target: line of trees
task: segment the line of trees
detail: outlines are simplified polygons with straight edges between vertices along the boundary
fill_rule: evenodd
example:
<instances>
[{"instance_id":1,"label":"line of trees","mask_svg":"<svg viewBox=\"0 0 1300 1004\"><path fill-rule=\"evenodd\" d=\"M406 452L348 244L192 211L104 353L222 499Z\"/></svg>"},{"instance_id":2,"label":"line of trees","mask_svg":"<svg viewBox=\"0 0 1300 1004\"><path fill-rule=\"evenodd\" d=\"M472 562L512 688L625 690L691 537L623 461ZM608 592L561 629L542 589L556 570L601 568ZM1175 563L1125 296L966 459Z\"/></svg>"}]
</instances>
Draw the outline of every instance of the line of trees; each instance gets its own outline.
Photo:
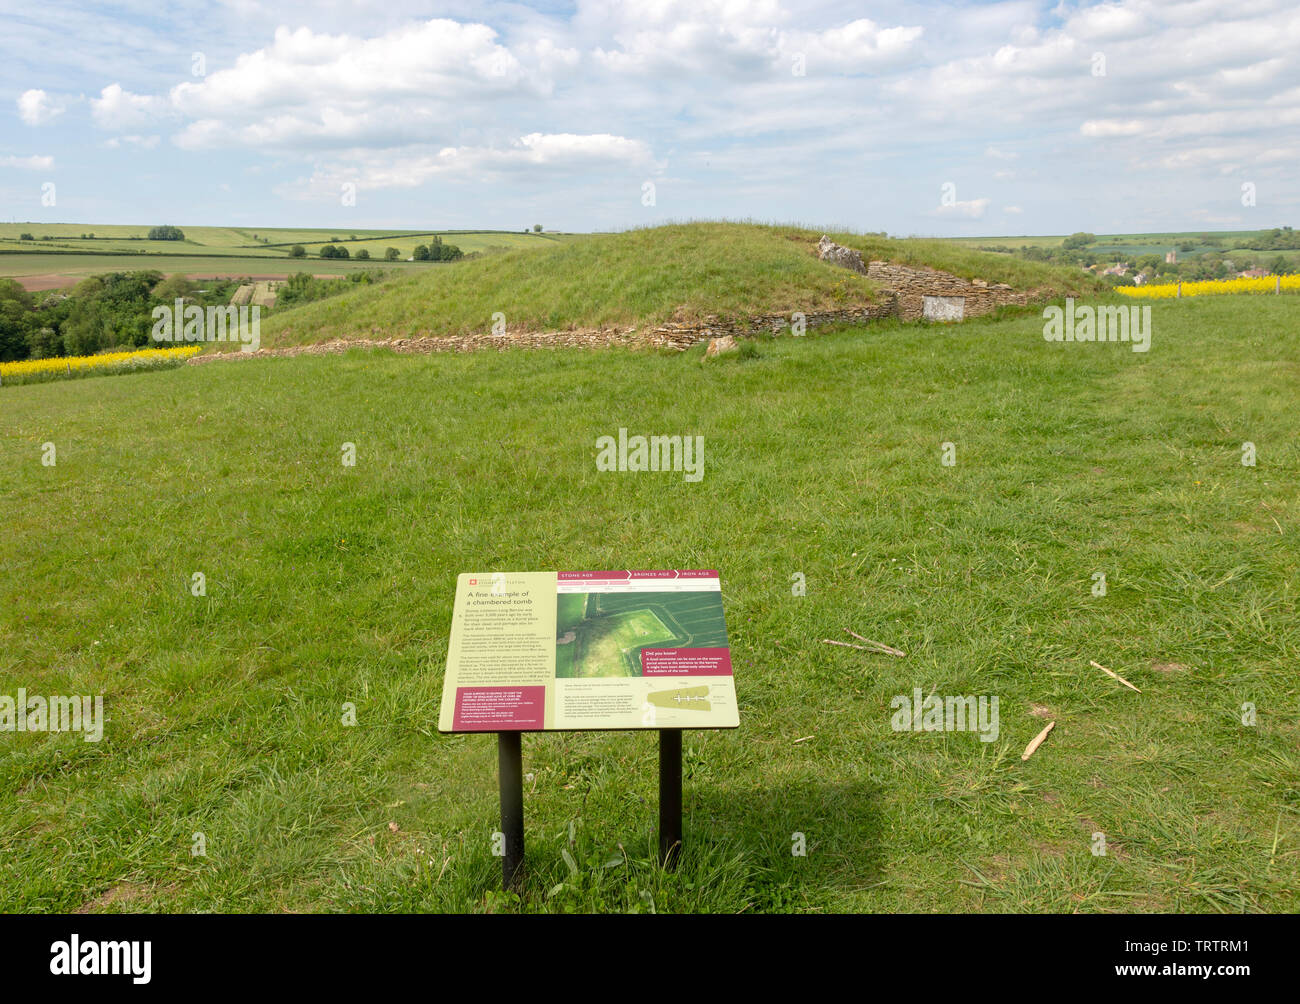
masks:
<instances>
[{"instance_id":1,"label":"line of trees","mask_svg":"<svg viewBox=\"0 0 1300 1004\"><path fill-rule=\"evenodd\" d=\"M169 241L181 241L185 240L185 236L183 232L180 228L168 225L152 227L148 233L148 240Z\"/></svg>"},{"instance_id":2,"label":"line of trees","mask_svg":"<svg viewBox=\"0 0 1300 1004\"><path fill-rule=\"evenodd\" d=\"M320 279L306 273L293 274L277 292L276 309L310 302L341 293L351 288L351 284L367 285L381 280L385 274L381 271L357 270L344 277Z\"/></svg>"},{"instance_id":3,"label":"line of trees","mask_svg":"<svg viewBox=\"0 0 1300 1004\"><path fill-rule=\"evenodd\" d=\"M417 261L454 261L463 257L463 251L457 246L443 243L440 237L435 236L430 245L419 245L414 249L413 258Z\"/></svg>"}]
</instances>

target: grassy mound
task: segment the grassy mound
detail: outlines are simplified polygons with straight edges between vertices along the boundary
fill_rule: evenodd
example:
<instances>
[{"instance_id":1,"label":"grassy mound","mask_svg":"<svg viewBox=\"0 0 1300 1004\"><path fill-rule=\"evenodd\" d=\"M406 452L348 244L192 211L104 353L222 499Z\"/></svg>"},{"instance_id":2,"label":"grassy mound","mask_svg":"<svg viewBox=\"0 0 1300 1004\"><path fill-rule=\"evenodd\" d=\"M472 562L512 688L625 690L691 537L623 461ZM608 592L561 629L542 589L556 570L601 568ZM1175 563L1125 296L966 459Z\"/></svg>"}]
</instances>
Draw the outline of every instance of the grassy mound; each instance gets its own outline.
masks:
<instances>
[{"instance_id":1,"label":"grassy mound","mask_svg":"<svg viewBox=\"0 0 1300 1004\"><path fill-rule=\"evenodd\" d=\"M864 277L818 260L815 245L822 232L794 227L731 223L692 223L588 237L429 269L278 315L264 323L261 341L268 346L310 343L337 338L472 334L489 331L494 313L504 314L508 331L529 331L660 323L667 321L866 306L877 299L880 291ZM895 240L873 235L834 233L832 239L861 251L865 258L938 268L965 277L1007 283L1018 289L1085 293L1101 289L1095 279L1077 272L975 251L941 240Z\"/></svg>"}]
</instances>

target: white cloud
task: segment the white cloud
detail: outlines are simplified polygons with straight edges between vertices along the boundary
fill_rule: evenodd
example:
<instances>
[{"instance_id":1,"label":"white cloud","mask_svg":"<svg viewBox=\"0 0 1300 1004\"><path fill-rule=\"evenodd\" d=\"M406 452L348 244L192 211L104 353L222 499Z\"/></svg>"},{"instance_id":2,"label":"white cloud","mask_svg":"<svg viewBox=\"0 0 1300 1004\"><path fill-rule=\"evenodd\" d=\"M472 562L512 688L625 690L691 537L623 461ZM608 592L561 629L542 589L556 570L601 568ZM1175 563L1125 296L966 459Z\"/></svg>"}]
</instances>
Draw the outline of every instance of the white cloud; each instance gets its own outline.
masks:
<instances>
[{"instance_id":1,"label":"white cloud","mask_svg":"<svg viewBox=\"0 0 1300 1004\"><path fill-rule=\"evenodd\" d=\"M542 98L552 92L556 77L572 71L581 60L578 51L544 38L524 43L515 51L497 41L497 32L486 25L436 19L393 30L372 39L277 28L271 46L239 56L232 67L211 73L201 81L180 83L169 92L172 106L191 121L177 137L178 144L190 150L228 144L281 147L427 142L454 122L466 104L489 102L506 95Z\"/></svg>"},{"instance_id":2,"label":"white cloud","mask_svg":"<svg viewBox=\"0 0 1300 1004\"><path fill-rule=\"evenodd\" d=\"M31 126L37 126L47 123L62 114L66 106L63 101L52 98L42 89L30 89L25 91L16 99L19 115L23 122Z\"/></svg>"},{"instance_id":3,"label":"white cloud","mask_svg":"<svg viewBox=\"0 0 1300 1004\"><path fill-rule=\"evenodd\" d=\"M103 88L99 98L92 98L90 102L93 117L97 125L104 129L115 130L155 124L169 113L167 100L155 96L135 94L125 90L117 82Z\"/></svg>"},{"instance_id":4,"label":"white cloud","mask_svg":"<svg viewBox=\"0 0 1300 1004\"><path fill-rule=\"evenodd\" d=\"M795 57L802 57L806 73L866 73L897 62L911 54L924 31L922 26L883 26L864 18L821 30L785 28L792 15L774 0L664 0L646 5L614 7L592 15L617 45L607 48L603 42L591 53L598 65L622 74L653 74L676 70L698 75L748 76L771 75L774 71L790 74Z\"/></svg>"},{"instance_id":5,"label":"white cloud","mask_svg":"<svg viewBox=\"0 0 1300 1004\"><path fill-rule=\"evenodd\" d=\"M1080 127L1081 134L1091 138L1101 138L1121 136L1137 136L1149 128L1137 119L1121 120L1093 120L1085 121Z\"/></svg>"},{"instance_id":6,"label":"white cloud","mask_svg":"<svg viewBox=\"0 0 1300 1004\"><path fill-rule=\"evenodd\" d=\"M0 168L14 168L32 170L48 170L54 167L54 158L50 156L31 156L23 157L12 155L0 155Z\"/></svg>"},{"instance_id":7,"label":"white cloud","mask_svg":"<svg viewBox=\"0 0 1300 1004\"><path fill-rule=\"evenodd\" d=\"M808 72L826 71L844 73L860 73L898 62L914 51L914 44L924 34L924 28L920 26L882 27L867 19L858 19L839 28L810 33L802 32L780 33L777 44L779 62L798 52L806 54Z\"/></svg>"},{"instance_id":8,"label":"white cloud","mask_svg":"<svg viewBox=\"0 0 1300 1004\"><path fill-rule=\"evenodd\" d=\"M425 155L389 157L357 152L351 161L322 166L310 177L285 186L278 192L288 198L305 199L336 198L343 183L354 183L361 189L415 188L438 176L453 180L483 180L505 174L535 175L546 172L587 174L614 169L651 171L658 170L648 146L642 141L606 134L553 134L531 133L504 147L451 146Z\"/></svg>"},{"instance_id":9,"label":"white cloud","mask_svg":"<svg viewBox=\"0 0 1300 1004\"><path fill-rule=\"evenodd\" d=\"M116 149L125 146L131 146L143 149L153 149L160 143L160 136L156 135L125 135L111 138L104 142L105 148Z\"/></svg>"}]
</instances>

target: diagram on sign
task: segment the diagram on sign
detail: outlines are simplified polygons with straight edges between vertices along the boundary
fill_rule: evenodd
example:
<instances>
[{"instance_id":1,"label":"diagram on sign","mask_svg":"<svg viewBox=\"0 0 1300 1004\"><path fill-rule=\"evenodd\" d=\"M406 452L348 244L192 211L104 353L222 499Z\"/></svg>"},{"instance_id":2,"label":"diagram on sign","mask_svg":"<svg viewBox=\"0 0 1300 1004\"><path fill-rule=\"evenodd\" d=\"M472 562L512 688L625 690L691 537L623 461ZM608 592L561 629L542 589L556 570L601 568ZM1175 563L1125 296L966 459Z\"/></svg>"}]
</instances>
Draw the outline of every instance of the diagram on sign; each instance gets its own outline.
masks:
<instances>
[{"instance_id":1,"label":"diagram on sign","mask_svg":"<svg viewBox=\"0 0 1300 1004\"><path fill-rule=\"evenodd\" d=\"M663 708L675 708L688 711L694 710L701 711L709 710L708 694L709 686L694 686L671 691L654 691L647 696L647 700L650 704Z\"/></svg>"}]
</instances>

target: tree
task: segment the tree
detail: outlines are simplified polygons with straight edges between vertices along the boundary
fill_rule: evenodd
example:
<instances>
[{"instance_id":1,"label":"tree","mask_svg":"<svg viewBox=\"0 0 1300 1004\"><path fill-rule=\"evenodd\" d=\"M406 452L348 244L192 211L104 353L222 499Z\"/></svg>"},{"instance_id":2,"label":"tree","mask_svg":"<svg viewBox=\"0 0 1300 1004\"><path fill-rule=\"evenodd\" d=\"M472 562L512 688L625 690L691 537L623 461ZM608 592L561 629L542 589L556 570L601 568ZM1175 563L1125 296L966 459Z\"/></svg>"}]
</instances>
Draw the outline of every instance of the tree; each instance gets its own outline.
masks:
<instances>
[{"instance_id":1,"label":"tree","mask_svg":"<svg viewBox=\"0 0 1300 1004\"><path fill-rule=\"evenodd\" d=\"M291 249L289 255L292 258L301 258L306 256L306 250L304 246L299 244L294 244Z\"/></svg>"},{"instance_id":2,"label":"tree","mask_svg":"<svg viewBox=\"0 0 1300 1004\"><path fill-rule=\"evenodd\" d=\"M542 224L534 224L533 229L534 233L541 233L543 228Z\"/></svg>"},{"instance_id":3,"label":"tree","mask_svg":"<svg viewBox=\"0 0 1300 1004\"><path fill-rule=\"evenodd\" d=\"M164 304L171 305L177 299L185 299L193 297L197 285L183 274L177 273L159 282L152 290L152 296Z\"/></svg>"},{"instance_id":4,"label":"tree","mask_svg":"<svg viewBox=\"0 0 1300 1004\"><path fill-rule=\"evenodd\" d=\"M27 241L34 241L35 239L34 235L30 233L25 232L20 235L20 240Z\"/></svg>"},{"instance_id":5,"label":"tree","mask_svg":"<svg viewBox=\"0 0 1300 1004\"><path fill-rule=\"evenodd\" d=\"M1088 232L1076 232L1069 236L1063 239L1061 247L1066 250L1072 250L1081 249L1096 242L1096 235Z\"/></svg>"},{"instance_id":6,"label":"tree","mask_svg":"<svg viewBox=\"0 0 1300 1004\"><path fill-rule=\"evenodd\" d=\"M9 361L25 358L29 352L29 339L36 328L32 297L17 281L6 278L0 280L0 361Z\"/></svg>"},{"instance_id":7,"label":"tree","mask_svg":"<svg viewBox=\"0 0 1300 1004\"><path fill-rule=\"evenodd\" d=\"M358 250L355 256L358 260L370 260L370 254L368 249L363 248Z\"/></svg>"},{"instance_id":8,"label":"tree","mask_svg":"<svg viewBox=\"0 0 1300 1004\"><path fill-rule=\"evenodd\" d=\"M426 261L430 259L430 250L428 246L424 245L417 245L413 252L413 259L417 261Z\"/></svg>"},{"instance_id":9,"label":"tree","mask_svg":"<svg viewBox=\"0 0 1300 1004\"><path fill-rule=\"evenodd\" d=\"M389 247L385 249L384 257L386 261L397 261L400 256L400 250L394 247Z\"/></svg>"},{"instance_id":10,"label":"tree","mask_svg":"<svg viewBox=\"0 0 1300 1004\"><path fill-rule=\"evenodd\" d=\"M427 260L435 261L454 261L463 257L463 253L460 248L454 245L444 243L440 237L435 236L432 243L427 249L428 253ZM420 257L416 260L426 260Z\"/></svg>"},{"instance_id":11,"label":"tree","mask_svg":"<svg viewBox=\"0 0 1300 1004\"><path fill-rule=\"evenodd\" d=\"M184 233L180 228L168 225L151 228L148 233L148 239L153 240L180 241L185 239ZM93 233L88 236L94 237Z\"/></svg>"}]
</instances>

